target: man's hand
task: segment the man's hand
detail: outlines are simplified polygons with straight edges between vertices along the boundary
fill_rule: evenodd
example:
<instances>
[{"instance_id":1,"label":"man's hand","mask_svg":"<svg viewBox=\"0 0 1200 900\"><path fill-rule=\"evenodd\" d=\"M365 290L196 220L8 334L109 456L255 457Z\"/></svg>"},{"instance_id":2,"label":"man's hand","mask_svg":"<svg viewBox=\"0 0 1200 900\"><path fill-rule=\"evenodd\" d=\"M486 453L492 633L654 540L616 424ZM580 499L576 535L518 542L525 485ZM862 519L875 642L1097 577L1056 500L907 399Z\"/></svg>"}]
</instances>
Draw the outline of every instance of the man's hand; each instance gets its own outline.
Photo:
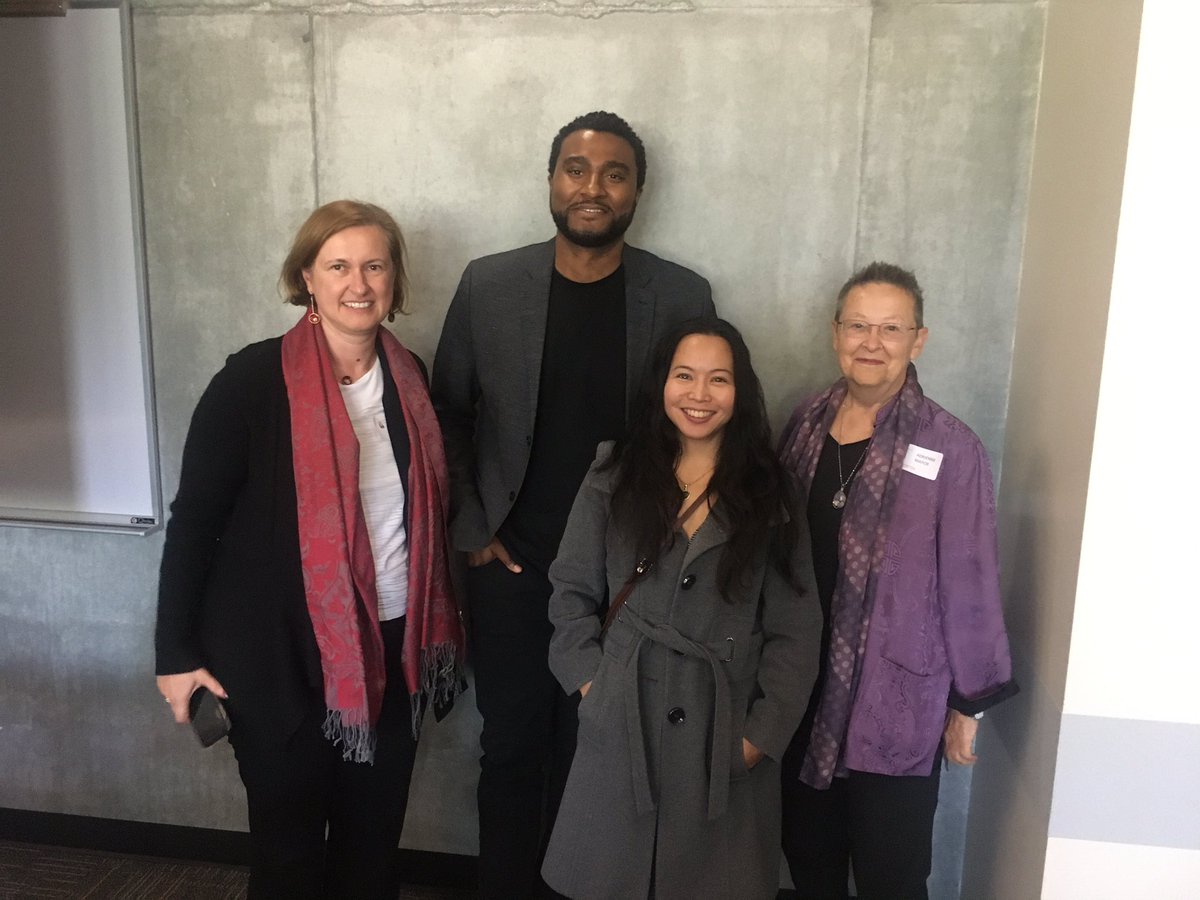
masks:
<instances>
[{"instance_id":1,"label":"man's hand","mask_svg":"<svg viewBox=\"0 0 1200 900\"><path fill-rule=\"evenodd\" d=\"M977 760L974 750L974 744L979 723L977 719L949 709L944 735L944 748L945 758L950 762L960 765L973 765Z\"/></svg>"},{"instance_id":2,"label":"man's hand","mask_svg":"<svg viewBox=\"0 0 1200 900\"><path fill-rule=\"evenodd\" d=\"M522 572L522 567L514 562L507 550L497 537L493 538L486 547L478 551L468 551L467 556L468 567L479 567L498 559L510 572L517 573Z\"/></svg>"}]
</instances>

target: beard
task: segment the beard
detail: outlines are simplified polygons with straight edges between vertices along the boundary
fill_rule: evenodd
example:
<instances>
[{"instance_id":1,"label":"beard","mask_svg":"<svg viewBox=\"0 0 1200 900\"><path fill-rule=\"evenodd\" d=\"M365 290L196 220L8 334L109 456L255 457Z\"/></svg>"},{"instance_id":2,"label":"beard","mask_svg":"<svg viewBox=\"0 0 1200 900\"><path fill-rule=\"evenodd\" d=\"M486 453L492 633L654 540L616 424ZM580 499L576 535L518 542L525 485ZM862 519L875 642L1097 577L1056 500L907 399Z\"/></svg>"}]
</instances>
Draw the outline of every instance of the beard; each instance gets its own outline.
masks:
<instances>
[{"instance_id":1,"label":"beard","mask_svg":"<svg viewBox=\"0 0 1200 900\"><path fill-rule=\"evenodd\" d=\"M568 219L568 211L551 209L551 215L559 233L572 243L580 247L589 248L600 248L613 245L621 239L632 223L636 209L636 205L623 215L615 216L608 227L599 231L581 231L570 227Z\"/></svg>"}]
</instances>

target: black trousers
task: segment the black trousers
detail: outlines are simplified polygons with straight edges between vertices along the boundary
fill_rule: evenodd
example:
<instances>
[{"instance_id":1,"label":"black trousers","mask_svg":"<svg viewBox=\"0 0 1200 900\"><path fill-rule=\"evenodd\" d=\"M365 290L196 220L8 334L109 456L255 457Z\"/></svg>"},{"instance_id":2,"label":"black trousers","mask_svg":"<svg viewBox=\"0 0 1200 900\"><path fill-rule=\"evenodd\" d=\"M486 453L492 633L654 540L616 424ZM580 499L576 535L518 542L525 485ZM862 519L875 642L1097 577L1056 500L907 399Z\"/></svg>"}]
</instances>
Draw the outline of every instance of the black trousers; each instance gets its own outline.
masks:
<instances>
[{"instance_id":1,"label":"black trousers","mask_svg":"<svg viewBox=\"0 0 1200 900\"><path fill-rule=\"evenodd\" d=\"M393 869L397 846L403 826L416 747L411 730L410 702L401 667L405 622L403 618L382 623L387 678L374 764L344 762L341 750L320 733L326 713L324 702L316 703L300 728L285 742L274 743L239 732L235 720L230 736L247 794L251 842L250 898L395 898L400 882Z\"/></svg>"},{"instance_id":2,"label":"black trousers","mask_svg":"<svg viewBox=\"0 0 1200 900\"><path fill-rule=\"evenodd\" d=\"M499 561L468 570L467 581L471 626L471 656L475 673L476 704L483 718L481 771L478 789L480 897L508 900L555 895L541 880L540 869L575 750L577 697L566 695L548 669L548 648L552 630L547 611L551 588L545 573L527 564L519 575L509 572Z\"/></svg>"},{"instance_id":3,"label":"black trousers","mask_svg":"<svg viewBox=\"0 0 1200 900\"><path fill-rule=\"evenodd\" d=\"M940 753L929 776L891 776L851 771L847 778L835 778L829 790L816 790L798 781L802 750L795 741L783 760L783 849L799 897L808 900L843 900L848 897L847 882L852 861L857 897L861 900L927 900L926 882L931 869L933 820L937 804L941 757Z\"/></svg>"}]
</instances>

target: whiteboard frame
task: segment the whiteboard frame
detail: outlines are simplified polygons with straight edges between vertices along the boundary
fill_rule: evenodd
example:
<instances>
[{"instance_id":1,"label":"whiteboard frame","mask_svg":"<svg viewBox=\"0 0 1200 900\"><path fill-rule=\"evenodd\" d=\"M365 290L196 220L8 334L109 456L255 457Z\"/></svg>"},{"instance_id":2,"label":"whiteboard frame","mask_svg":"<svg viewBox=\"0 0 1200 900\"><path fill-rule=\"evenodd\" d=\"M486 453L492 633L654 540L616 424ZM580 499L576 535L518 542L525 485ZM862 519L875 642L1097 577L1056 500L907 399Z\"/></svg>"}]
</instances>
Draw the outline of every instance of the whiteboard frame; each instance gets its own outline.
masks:
<instances>
[{"instance_id":1,"label":"whiteboard frame","mask_svg":"<svg viewBox=\"0 0 1200 900\"><path fill-rule=\"evenodd\" d=\"M137 297L138 331L141 352L149 482L152 516L135 516L94 512L71 512L59 510L24 509L0 506L0 526L12 526L112 533L143 536L159 530L164 525L159 444L157 426L153 349L151 334L137 107L135 69L133 60L132 13L129 0L72 0L71 9L117 9L119 15L125 109L127 157L131 198L134 267Z\"/></svg>"}]
</instances>

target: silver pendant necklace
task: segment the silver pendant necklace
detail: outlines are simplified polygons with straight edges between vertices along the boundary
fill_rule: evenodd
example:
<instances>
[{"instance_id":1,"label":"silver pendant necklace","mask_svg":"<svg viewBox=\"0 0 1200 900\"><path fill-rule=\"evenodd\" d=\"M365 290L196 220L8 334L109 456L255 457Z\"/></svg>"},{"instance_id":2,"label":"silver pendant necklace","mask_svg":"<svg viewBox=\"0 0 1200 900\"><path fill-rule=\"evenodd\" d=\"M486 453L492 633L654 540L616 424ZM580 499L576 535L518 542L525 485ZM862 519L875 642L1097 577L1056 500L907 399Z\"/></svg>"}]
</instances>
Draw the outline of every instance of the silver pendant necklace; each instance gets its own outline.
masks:
<instances>
[{"instance_id":1,"label":"silver pendant necklace","mask_svg":"<svg viewBox=\"0 0 1200 900\"><path fill-rule=\"evenodd\" d=\"M841 444L836 441L837 445L838 476L840 485L832 500L832 506L836 509L842 509L847 501L846 488L863 462L870 448L873 438L873 434L848 476L843 477Z\"/></svg>"}]
</instances>

